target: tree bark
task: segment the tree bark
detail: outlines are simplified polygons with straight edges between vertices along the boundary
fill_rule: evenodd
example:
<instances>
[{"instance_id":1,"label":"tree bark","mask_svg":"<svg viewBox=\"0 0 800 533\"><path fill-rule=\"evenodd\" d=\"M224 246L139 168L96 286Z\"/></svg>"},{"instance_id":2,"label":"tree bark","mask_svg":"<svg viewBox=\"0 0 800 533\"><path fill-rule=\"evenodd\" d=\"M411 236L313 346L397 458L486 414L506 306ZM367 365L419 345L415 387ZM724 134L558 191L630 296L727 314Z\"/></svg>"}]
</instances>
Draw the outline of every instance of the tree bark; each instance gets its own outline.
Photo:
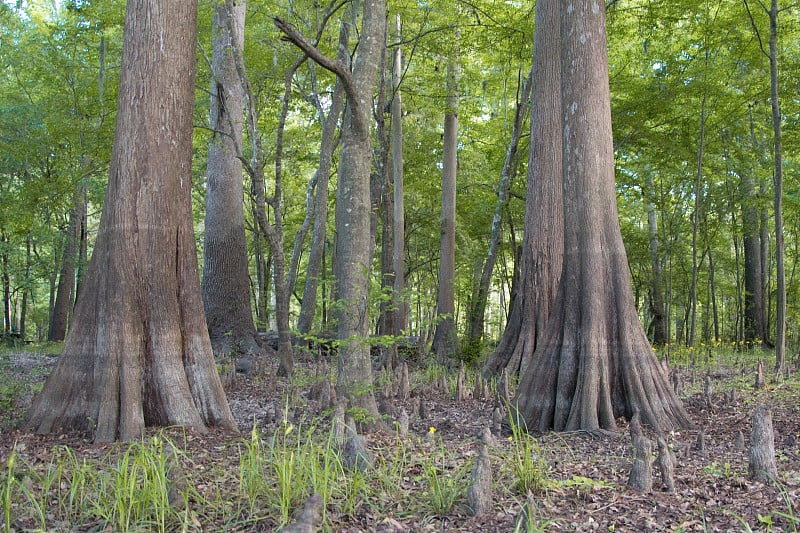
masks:
<instances>
[{"instance_id":1,"label":"tree bark","mask_svg":"<svg viewBox=\"0 0 800 533\"><path fill-rule=\"evenodd\" d=\"M487 361L485 371L487 375L499 374L505 368L511 375L521 373L522 366L527 366L541 338L556 292L561 274L564 239L563 234L562 167L561 66L560 60L561 38L558 1L544 0L536 6L535 17L534 48L531 85L536 87L536 94L531 103L531 133L526 191L525 228L522 244L520 274L506 327L497 348Z\"/></svg>"},{"instance_id":2,"label":"tree bark","mask_svg":"<svg viewBox=\"0 0 800 533\"><path fill-rule=\"evenodd\" d=\"M405 223L404 192L403 141L401 86L403 67L402 48L398 46L394 49L392 68L391 135L393 197L393 246L392 269L394 273L393 295L392 300L394 309L395 329L397 333L405 331L408 327L408 302L405 296ZM396 38L398 42L402 37L401 20L399 15L396 15Z\"/></svg>"},{"instance_id":3,"label":"tree bark","mask_svg":"<svg viewBox=\"0 0 800 533\"><path fill-rule=\"evenodd\" d=\"M458 115L459 85L459 65L454 58L447 65L447 96L445 106L442 173L442 202L440 259L437 298L437 322L431 350L441 363L458 353L455 317L455 294L454 289L455 267L455 235Z\"/></svg>"},{"instance_id":4,"label":"tree bark","mask_svg":"<svg viewBox=\"0 0 800 533\"><path fill-rule=\"evenodd\" d=\"M78 183L73 199L73 206L69 216L68 228L64 237L64 242L61 266L54 304L51 314L48 335L48 341L61 341L65 338L69 319L73 306L76 282L76 273L79 255L79 246L82 221L85 213L86 205L85 197L86 193L84 184Z\"/></svg>"},{"instance_id":5,"label":"tree bark","mask_svg":"<svg viewBox=\"0 0 800 533\"><path fill-rule=\"evenodd\" d=\"M692 219L692 271L690 291L690 296L686 346L693 347L695 342L697 314L698 293L698 277L699 271L698 252L699 248L698 239L702 218L703 200L702 195L703 161L705 144L706 114L706 96L704 95L701 103L700 124L696 166L696 176L694 190L694 207ZM706 62L708 59L708 52L706 52Z\"/></svg>"},{"instance_id":6,"label":"tree bark","mask_svg":"<svg viewBox=\"0 0 800 533\"><path fill-rule=\"evenodd\" d=\"M782 374L785 365L786 333L786 292L784 246L782 202L783 196L783 164L781 112L780 108L777 63L777 30L778 4L777 0L772 0L769 11L770 27L769 52L770 72L770 89L773 130L774 178L774 205L776 280L776 336L775 340L776 360L775 371Z\"/></svg>"},{"instance_id":7,"label":"tree bark","mask_svg":"<svg viewBox=\"0 0 800 533\"><path fill-rule=\"evenodd\" d=\"M373 90L380 62L382 48L385 46L386 4L384 0L364 0L363 5L362 29L352 73L344 63L325 57L305 38L278 18L275 23L291 42L298 46L316 62L335 73L339 78L347 95L347 99L342 126L342 149L340 161L335 218L336 238L335 244L334 273L337 290L337 337L340 344L338 354L337 393L346 398L350 407L363 409L368 416L378 421L379 414L372 388L373 382L369 344L368 289L368 282L372 256L370 245L370 178L371 148L370 131Z\"/></svg>"},{"instance_id":8,"label":"tree bark","mask_svg":"<svg viewBox=\"0 0 800 533\"><path fill-rule=\"evenodd\" d=\"M561 94L563 125L564 254L561 281L547 325L531 362L523 372L514 402L530 430L614 430L618 416L632 417L638 409L642 422L661 430L692 425L667 380L648 342L634 306L628 265L619 226L614 181L614 167L605 29L605 11L591 0L578 0L561 10Z\"/></svg>"},{"instance_id":9,"label":"tree bark","mask_svg":"<svg viewBox=\"0 0 800 533\"><path fill-rule=\"evenodd\" d=\"M650 260L651 264L650 310L652 316L650 326L653 345L658 346L665 346L669 341L669 334L663 292L663 282L660 249L658 234L658 218L655 201L655 185L652 172L647 171L645 176L646 188L645 195L647 202L648 226Z\"/></svg>"},{"instance_id":10,"label":"tree bark","mask_svg":"<svg viewBox=\"0 0 800 533\"><path fill-rule=\"evenodd\" d=\"M64 430L90 431L97 441L139 438L146 426L181 425L203 430L212 425L236 429L216 369L202 309L191 210L191 170L197 1L154 1L132 0L127 3L116 130L108 186L95 249L61 357L27 415L27 426L40 433Z\"/></svg>"},{"instance_id":11,"label":"tree bark","mask_svg":"<svg viewBox=\"0 0 800 533\"><path fill-rule=\"evenodd\" d=\"M207 171L203 272L201 286L208 330L215 355L236 355L263 351L253 322L249 286L249 271L243 207L243 181L242 164L237 155L237 147L242 143L243 113L243 93L234 62L233 49L242 49L246 3L241 0L232 5L230 11L223 0L217 0L214 6L211 96L210 109L210 126L214 132L209 143Z\"/></svg>"}]
</instances>

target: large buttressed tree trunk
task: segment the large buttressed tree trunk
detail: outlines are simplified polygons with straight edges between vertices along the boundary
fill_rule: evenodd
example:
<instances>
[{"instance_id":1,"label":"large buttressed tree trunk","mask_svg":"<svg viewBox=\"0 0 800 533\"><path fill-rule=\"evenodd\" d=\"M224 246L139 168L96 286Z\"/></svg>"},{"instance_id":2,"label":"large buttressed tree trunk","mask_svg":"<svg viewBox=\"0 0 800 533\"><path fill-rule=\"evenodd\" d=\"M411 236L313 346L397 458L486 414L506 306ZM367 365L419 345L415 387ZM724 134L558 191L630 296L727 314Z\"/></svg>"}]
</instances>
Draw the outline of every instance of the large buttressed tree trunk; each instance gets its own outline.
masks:
<instances>
[{"instance_id":1,"label":"large buttressed tree trunk","mask_svg":"<svg viewBox=\"0 0 800 533\"><path fill-rule=\"evenodd\" d=\"M214 364L200 294L191 211L191 160L196 24L196 0L130 0L127 5L117 121L110 175L98 236L85 285L78 298L72 326L58 362L28 414L27 425L40 433L65 430L90 431L97 441L138 438L146 426L181 425L202 430L212 425L236 429Z\"/></svg>"},{"instance_id":2,"label":"large buttressed tree trunk","mask_svg":"<svg viewBox=\"0 0 800 533\"><path fill-rule=\"evenodd\" d=\"M634 306L626 256L618 221L614 182L613 152L606 47L604 6L593 0L573 0L561 10L562 76L564 235L564 257L561 281L546 328L530 364L522 375L515 402L529 430L613 430L618 416L630 417L638 410L643 422L661 430L692 425L668 382L650 346Z\"/></svg>"},{"instance_id":3,"label":"large buttressed tree trunk","mask_svg":"<svg viewBox=\"0 0 800 533\"><path fill-rule=\"evenodd\" d=\"M527 365L535 350L544 329L558 285L562 265L563 229L561 170L561 83L559 5L558 0L541 0L536 7L532 81L534 96L531 102L531 133L526 192L525 228L523 240L519 287L500 343L488 360L485 369L487 374L497 374L505 368L514 375Z\"/></svg>"},{"instance_id":4,"label":"large buttressed tree trunk","mask_svg":"<svg viewBox=\"0 0 800 533\"><path fill-rule=\"evenodd\" d=\"M243 92L234 61L232 46L243 48L245 5L243 0L233 2L230 12L223 0L217 0L214 9L210 124L214 133L209 143L207 171L203 277L201 286L207 325L214 353L220 355L239 353L260 353L261 349L253 320L250 302L248 261L243 208L243 177L241 160L237 156L237 145L241 145L243 122ZM230 27L236 28L235 35L239 42L233 43Z\"/></svg>"}]
</instances>

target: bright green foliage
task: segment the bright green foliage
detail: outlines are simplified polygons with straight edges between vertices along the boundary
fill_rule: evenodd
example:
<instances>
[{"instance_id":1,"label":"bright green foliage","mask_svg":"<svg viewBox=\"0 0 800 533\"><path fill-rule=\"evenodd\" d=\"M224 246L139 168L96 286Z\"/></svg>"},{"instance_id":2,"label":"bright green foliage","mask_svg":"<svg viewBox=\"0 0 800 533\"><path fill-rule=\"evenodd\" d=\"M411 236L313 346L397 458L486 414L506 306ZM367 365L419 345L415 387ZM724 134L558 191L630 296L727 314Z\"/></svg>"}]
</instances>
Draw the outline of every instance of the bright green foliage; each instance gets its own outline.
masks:
<instances>
[{"instance_id":1,"label":"bright green foliage","mask_svg":"<svg viewBox=\"0 0 800 533\"><path fill-rule=\"evenodd\" d=\"M768 222L771 218L772 140L766 48L768 17L758 2L702 3L684 0L665 5L634 0L608 3L607 17L611 90L621 228L628 253L636 303L643 321L648 322L651 269L645 198L651 194L657 212L661 264L671 337L686 341L692 270L692 226L698 168L701 114L706 121L699 189L697 342L741 339L742 244L741 179L752 175L761 188L759 201ZM28 2L18 10L13 3L0 3L0 268L7 277L14 318L8 329L19 327L22 296L27 295L27 337L40 336L47 327L49 297L58 272L63 236L77 183L89 187L89 250L98 218L111 145L124 6L123 0L98 2L70 0L55 13L51 2ZM457 196L456 321L462 330L477 273L485 257L499 176L509 138L521 78L527 74L532 56L533 7L530 3L492 0L468 4L431 0L423 2L389 2L389 13L401 15L402 39L388 44L403 49L405 68L402 83L406 209L406 274L411 310L411 335L424 335L435 323L442 149L446 61L457 52L461 60ZM258 125L265 151L268 194L274 177L275 142L286 71L300 56L296 48L280 40L271 18L279 15L308 37L329 57L335 57L339 26L349 10L339 9L325 19L326 2L270 0L247 5L244 57L256 99ZM311 100L317 96L326 111L335 78L327 71L306 60L294 76L284 139L282 209L287 257L306 210L306 189L317 164L322 120ZM797 10L781 10L778 38L780 86L784 116L785 212L789 346L796 344L800 282L796 267L800 243L800 184L797 180L798 106L800 55ZM485 346L475 346L469 358L480 356L502 332L509 303L514 249L522 237L527 144L522 138L519 168L503 223L504 236L492 282ZM195 220L202 229L211 39L211 0L200 1L194 173ZM292 304L295 313L306 275L302 256ZM244 198L252 242L252 203L249 191ZM376 289L368 312L377 318L381 297ZM374 175L379 176L380 141L375 139ZM380 287L377 249L372 284ZM328 272L322 273L328 298L333 298ZM329 191L336 191L336 152ZM646 176L652 176L656 190L645 191ZM325 329L319 311L316 332ZM377 245L385 237L377 225ZM252 152L246 140L244 158ZM768 295L775 278L769 275Z\"/></svg>"}]
</instances>

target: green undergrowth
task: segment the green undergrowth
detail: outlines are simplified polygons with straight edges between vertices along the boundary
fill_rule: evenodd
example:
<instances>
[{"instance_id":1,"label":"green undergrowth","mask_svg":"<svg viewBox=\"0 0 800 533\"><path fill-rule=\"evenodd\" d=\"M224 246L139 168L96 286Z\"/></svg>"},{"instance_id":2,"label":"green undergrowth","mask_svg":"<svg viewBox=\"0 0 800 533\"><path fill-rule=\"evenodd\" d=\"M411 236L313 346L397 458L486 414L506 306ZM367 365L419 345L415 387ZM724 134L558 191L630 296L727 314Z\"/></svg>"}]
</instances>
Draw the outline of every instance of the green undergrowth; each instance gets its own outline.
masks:
<instances>
[{"instance_id":1,"label":"green undergrowth","mask_svg":"<svg viewBox=\"0 0 800 533\"><path fill-rule=\"evenodd\" d=\"M179 429L166 429L136 442L114 444L99 456L83 454L63 445L51 448L45 462L31 457L21 444L3 461L0 473L0 533L24 529L47 531L53 530L174 531L198 531L212 524L236 530L277 528L291 521L293 512L314 492L321 494L325 505L324 530L333 531L337 522L366 514L378 516L443 516L455 512L463 512L474 456L464 454L432 433L424 437L387 435L370 447L376 456L372 467L363 472L347 470L329 423L319 419L304 427L285 420L269 433L254 425L248 436L235 439L213 452L226 459L217 462L200 458ZM520 475L519 464L514 466L515 448L503 443L492 448L492 461L501 471L497 485ZM511 481L521 495L525 481Z\"/></svg>"},{"instance_id":2,"label":"green undergrowth","mask_svg":"<svg viewBox=\"0 0 800 533\"><path fill-rule=\"evenodd\" d=\"M139 441L83 450L61 445L34 452L21 443L6 457L0 457L0 532L85 530L125 532L129 531L274 530L290 522L293 514L312 493L319 493L324 502L323 531L335 531L339 525L372 517L420 520L466 513L466 493L480 444L475 437L450 438L432 426L426 435L387 433L370 436L370 450L376 455L371 467L360 473L345 467L341 446L327 417L305 419L298 415L299 391L315 380L308 376L292 378L279 421L268 429L254 424L248 434L224 440L214 439L209 446L196 443L198 438L173 427L149 434ZM550 496L622 490L612 481L587 477L580 473L555 480L550 463L579 460L566 437L551 435L543 440L528 434L520 417L508 406L511 436L497 437L489 449L496 495L523 517L513 525L515 531L543 531L554 524L545 504ZM457 372L440 365L430 365L414 372L411 378L416 387L446 381L449 389L441 394L454 394ZM771 523L800 525L787 490L783 492L786 506L764 510L756 527L769 530ZM734 475L728 463L712 461L703 473L724 483ZM769 384L772 393L797 394L797 381L793 379ZM733 385L752 392L751 375L730 375ZM473 388L479 372L468 367L465 378L467 389ZM735 361L735 352L712 358L715 369L728 357Z\"/></svg>"}]
</instances>

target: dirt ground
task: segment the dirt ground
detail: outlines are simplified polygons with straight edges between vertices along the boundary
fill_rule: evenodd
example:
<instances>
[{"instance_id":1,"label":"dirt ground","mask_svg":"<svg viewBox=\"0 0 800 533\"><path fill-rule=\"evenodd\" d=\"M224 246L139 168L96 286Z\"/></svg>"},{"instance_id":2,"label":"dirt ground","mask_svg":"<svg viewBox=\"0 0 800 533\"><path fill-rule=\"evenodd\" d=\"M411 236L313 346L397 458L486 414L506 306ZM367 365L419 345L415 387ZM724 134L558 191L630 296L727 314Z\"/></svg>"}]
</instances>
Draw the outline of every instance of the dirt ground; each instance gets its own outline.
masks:
<instances>
[{"instance_id":1,"label":"dirt ground","mask_svg":"<svg viewBox=\"0 0 800 533\"><path fill-rule=\"evenodd\" d=\"M743 369L710 371L713 391L709 399L703 392L704 371L683 369L684 403L698 428L669 434L667 438L677 457L674 494L665 492L655 470L653 493L643 494L626 487L633 459L627 423L621 420L616 435L599 437L581 433L540 435L540 449L547 462L547 488L532 496L539 531L740 531L755 530L796 531L800 525L793 517L800 516L800 419L798 412L800 380L793 378L760 391L753 390L754 368L749 364ZM408 437L403 438L411 457L392 495L373 490L352 514L328 508L329 528L337 532L464 531L511 532L525 497L512 491L507 473L499 462L504 447L513 446L506 434L495 436L490 452L494 481L494 504L491 511L479 517L470 517L463 500L442 517L425 509L426 485L419 479L420 459L444 449L456 464L471 464L479 454L481 432L491 425L495 399L467 399L457 403L453 396L421 381L421 370L412 381L425 406L426 418L411 418ZM229 402L242 434L214 431L204 434L177 432L196 471L239 470L236 442L249 438L254 422L266 436L274 433L288 405L297 424L316 416L313 402L308 399L317 363L310 359L298 363L298 373L308 379L295 379L292 384L275 377L276 364L269 362L258 376L239 376L228 388ZM25 431L8 429L29 403L30 386L18 386L16 400L7 403L0 441L0 464L4 470L12 448L29 464L46 464L57 446L70 446L79 458L93 459L106 455L113 445L96 445L75 434L37 436ZM754 408L764 402L772 408L779 482L771 486L747 480L749 438ZM42 354L16 351L4 360L5 383L41 383L55 357ZM204 521L201 514L195 525L202 530L273 531L278 522L266 520L256 524ZM394 431L378 431L366 435L370 449L379 454L391 454L398 447ZM411 412L411 403L394 399L387 406L396 414L402 406ZM70 526L69 531L102 531L102 525ZM705 449L697 449L701 430ZM29 524L15 522L15 526L25 530Z\"/></svg>"}]
</instances>

